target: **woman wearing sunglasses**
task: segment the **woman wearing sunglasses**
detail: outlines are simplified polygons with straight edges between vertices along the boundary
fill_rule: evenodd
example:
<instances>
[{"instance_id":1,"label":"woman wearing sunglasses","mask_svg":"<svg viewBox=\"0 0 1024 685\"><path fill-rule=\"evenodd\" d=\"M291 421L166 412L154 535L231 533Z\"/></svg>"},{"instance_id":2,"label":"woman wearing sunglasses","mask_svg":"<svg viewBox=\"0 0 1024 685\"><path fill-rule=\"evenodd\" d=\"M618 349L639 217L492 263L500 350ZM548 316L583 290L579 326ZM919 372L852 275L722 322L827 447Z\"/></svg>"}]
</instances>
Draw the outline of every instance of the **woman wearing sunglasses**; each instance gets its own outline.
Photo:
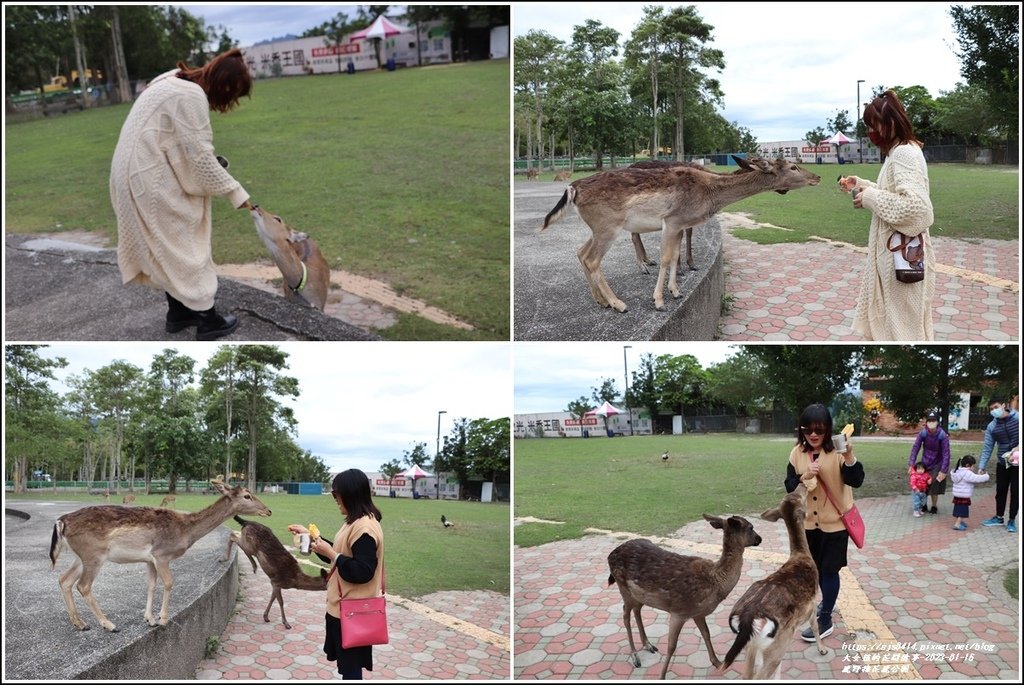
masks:
<instances>
[{"instance_id":1,"label":"woman wearing sunglasses","mask_svg":"<svg viewBox=\"0 0 1024 685\"><path fill-rule=\"evenodd\" d=\"M860 487L864 480L864 469L854 455L852 441L848 440L846 453L837 452L833 444L833 420L828 408L821 404L811 404L801 414L796 444L790 454L785 483L787 493L793 492L802 480L807 490L805 531L810 551L817 567L822 600L818 608L817 620L820 636L824 638L834 632L831 617L840 589L839 570L846 566L849 536L840 518L840 513L832 504L820 486L824 484L831 496L845 512L853 505L853 488ZM809 626L800 636L807 642L816 641L812 630Z\"/></svg>"}]
</instances>

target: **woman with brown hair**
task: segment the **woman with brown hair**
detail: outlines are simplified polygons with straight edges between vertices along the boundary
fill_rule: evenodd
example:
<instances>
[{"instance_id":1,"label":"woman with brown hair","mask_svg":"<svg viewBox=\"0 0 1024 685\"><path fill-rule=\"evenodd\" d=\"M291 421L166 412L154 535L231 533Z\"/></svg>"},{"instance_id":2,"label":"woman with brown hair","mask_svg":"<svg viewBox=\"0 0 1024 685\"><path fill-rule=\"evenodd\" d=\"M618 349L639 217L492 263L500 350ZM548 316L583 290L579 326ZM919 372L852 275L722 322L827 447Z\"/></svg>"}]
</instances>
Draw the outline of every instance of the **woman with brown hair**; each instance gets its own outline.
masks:
<instances>
[{"instance_id":1,"label":"woman with brown hair","mask_svg":"<svg viewBox=\"0 0 1024 685\"><path fill-rule=\"evenodd\" d=\"M933 210L930 198L927 165L922 151L923 143L916 138L904 107L893 90L888 90L865 106L863 118L870 141L879 147L885 158L876 183L853 176L842 179L842 188L854 191L854 208L869 208L873 215L868 239L867 254L859 298L856 306L853 329L870 341L905 341L934 340L931 306L935 288L935 260L928 230L933 222ZM890 238L895 246L901 239L893 233L898 232L909 238L920 236L924 249L924 279L910 283L897 280Z\"/></svg>"},{"instance_id":2,"label":"woman with brown hair","mask_svg":"<svg viewBox=\"0 0 1024 685\"><path fill-rule=\"evenodd\" d=\"M237 47L216 57L201 68L190 68L184 63L152 80L133 105L122 128L111 166L110 193L118 224L118 261L123 283L142 283L164 291L169 305L164 329L171 334L196 325L198 340L211 340L230 334L239 325L235 316L219 316L214 307L218 281L212 257L212 196L226 196L234 208L249 207L249 195L226 169L226 161L214 154L209 110L226 113L252 92L252 77Z\"/></svg>"}]
</instances>

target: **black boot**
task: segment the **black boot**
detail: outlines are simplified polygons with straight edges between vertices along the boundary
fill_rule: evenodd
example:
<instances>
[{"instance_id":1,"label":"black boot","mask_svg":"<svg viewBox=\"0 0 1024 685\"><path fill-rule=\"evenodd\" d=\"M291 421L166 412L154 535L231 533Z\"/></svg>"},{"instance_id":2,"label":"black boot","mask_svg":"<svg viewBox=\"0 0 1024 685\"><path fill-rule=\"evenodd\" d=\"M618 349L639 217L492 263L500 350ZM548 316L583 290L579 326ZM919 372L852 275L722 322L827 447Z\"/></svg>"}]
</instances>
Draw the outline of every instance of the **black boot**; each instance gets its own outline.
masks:
<instances>
[{"instance_id":1,"label":"black boot","mask_svg":"<svg viewBox=\"0 0 1024 685\"><path fill-rule=\"evenodd\" d=\"M202 312L198 312L199 321L197 329L196 339L200 341L210 341L230 334L238 327L238 319L233 315L222 316L217 313L214 307Z\"/></svg>"},{"instance_id":2,"label":"black boot","mask_svg":"<svg viewBox=\"0 0 1024 685\"><path fill-rule=\"evenodd\" d=\"M176 333L191 326L198 326L200 323L200 317L198 313L190 309L169 294L165 292L168 305L168 311L166 317L165 330L169 333Z\"/></svg>"}]
</instances>

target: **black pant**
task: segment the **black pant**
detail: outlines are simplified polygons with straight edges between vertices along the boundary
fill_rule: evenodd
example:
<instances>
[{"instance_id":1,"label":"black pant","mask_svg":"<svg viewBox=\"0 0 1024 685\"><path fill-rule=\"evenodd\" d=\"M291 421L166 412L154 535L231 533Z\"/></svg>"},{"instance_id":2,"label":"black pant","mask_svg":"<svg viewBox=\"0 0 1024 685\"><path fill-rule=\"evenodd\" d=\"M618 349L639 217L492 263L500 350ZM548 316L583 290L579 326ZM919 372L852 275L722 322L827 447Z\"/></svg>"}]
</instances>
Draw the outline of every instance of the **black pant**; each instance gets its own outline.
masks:
<instances>
[{"instance_id":1,"label":"black pant","mask_svg":"<svg viewBox=\"0 0 1024 685\"><path fill-rule=\"evenodd\" d=\"M1006 507L1008 489L1010 496L1008 519L1015 520L1018 510L1019 472L1019 467L1009 467L997 462L996 479L996 515L1002 517Z\"/></svg>"}]
</instances>

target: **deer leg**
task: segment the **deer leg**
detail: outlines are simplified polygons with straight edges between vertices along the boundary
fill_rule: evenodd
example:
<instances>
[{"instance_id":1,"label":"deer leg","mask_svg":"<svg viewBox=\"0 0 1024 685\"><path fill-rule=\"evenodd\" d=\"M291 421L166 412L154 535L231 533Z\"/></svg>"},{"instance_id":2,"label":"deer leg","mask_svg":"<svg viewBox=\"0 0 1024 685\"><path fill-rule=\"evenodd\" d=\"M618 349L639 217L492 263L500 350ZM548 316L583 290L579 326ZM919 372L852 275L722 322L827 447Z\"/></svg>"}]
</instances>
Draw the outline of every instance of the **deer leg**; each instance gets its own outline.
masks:
<instances>
[{"instance_id":1,"label":"deer leg","mask_svg":"<svg viewBox=\"0 0 1024 685\"><path fill-rule=\"evenodd\" d=\"M83 565L80 559L76 557L71 567L62 574L59 579L59 586L68 611L70 620L76 629L82 631L91 629L81 618L77 610L72 592L72 588L82 574Z\"/></svg>"},{"instance_id":2,"label":"deer leg","mask_svg":"<svg viewBox=\"0 0 1024 685\"><path fill-rule=\"evenodd\" d=\"M818 622L815 607L812 605L808 610L808 615L806 619L810 622L815 639L817 648L820 655L824 655L827 654L827 650L823 646L819 632Z\"/></svg>"},{"instance_id":3,"label":"deer leg","mask_svg":"<svg viewBox=\"0 0 1024 685\"><path fill-rule=\"evenodd\" d=\"M679 634L687 618L678 616L674 614L670 614L668 640L668 646L660 677L662 680L666 679L666 675L672 658L677 645Z\"/></svg>"},{"instance_id":4,"label":"deer leg","mask_svg":"<svg viewBox=\"0 0 1024 685\"><path fill-rule=\"evenodd\" d=\"M601 261L611 246L618 228L611 230L594 230L591 238L577 253L592 289L592 294L596 290L602 297L595 297L599 304L610 307L621 313L627 311L626 305L614 293L607 282L600 268Z\"/></svg>"},{"instance_id":5,"label":"deer leg","mask_svg":"<svg viewBox=\"0 0 1024 685\"><path fill-rule=\"evenodd\" d=\"M641 273L650 274L648 266L652 266L657 263L648 257L639 233L631 233L631 239L636 256L637 263Z\"/></svg>"},{"instance_id":6,"label":"deer leg","mask_svg":"<svg viewBox=\"0 0 1024 685\"><path fill-rule=\"evenodd\" d=\"M640 662L635 645L633 637L631 621L631 615L633 608L630 602L625 601L623 611L623 620L627 633L630 649L630 660L635 668L640 667Z\"/></svg>"},{"instance_id":7,"label":"deer leg","mask_svg":"<svg viewBox=\"0 0 1024 685\"><path fill-rule=\"evenodd\" d=\"M709 631L706 621L706 617L702 616L693 617L700 633L704 640L708 653L711 662L714 667L718 668L721 664L715 653L713 648Z\"/></svg>"},{"instance_id":8,"label":"deer leg","mask_svg":"<svg viewBox=\"0 0 1024 685\"><path fill-rule=\"evenodd\" d=\"M272 601L276 599L281 606L281 623L283 623L287 629L292 630L292 625L288 622L288 618L285 617L285 601L281 594L281 589L277 586L273 586L273 591L270 595L270 600L263 611L263 623L270 624L270 607L274 605Z\"/></svg>"},{"instance_id":9,"label":"deer leg","mask_svg":"<svg viewBox=\"0 0 1024 685\"><path fill-rule=\"evenodd\" d=\"M155 564L151 562L147 562L148 574L147 602L144 616L149 626L154 626L158 625L153 618L152 611L157 575Z\"/></svg>"},{"instance_id":10,"label":"deer leg","mask_svg":"<svg viewBox=\"0 0 1024 685\"><path fill-rule=\"evenodd\" d=\"M651 653L658 653L657 647L652 644L647 637L643 624L641 614L642 605L639 605L634 608L634 612L640 635L642 648Z\"/></svg>"},{"instance_id":11,"label":"deer leg","mask_svg":"<svg viewBox=\"0 0 1024 685\"><path fill-rule=\"evenodd\" d=\"M591 290L593 299L602 307L607 307L609 304L595 284L591 276L585 257L591 249L593 242L593 238L588 238L586 242L577 250L577 256L584 271L585 278Z\"/></svg>"},{"instance_id":12,"label":"deer leg","mask_svg":"<svg viewBox=\"0 0 1024 685\"><path fill-rule=\"evenodd\" d=\"M219 561L224 562L229 561L233 546L237 544L240 546L239 539L237 532L232 532L229 536L226 551L224 557Z\"/></svg>"},{"instance_id":13,"label":"deer leg","mask_svg":"<svg viewBox=\"0 0 1024 685\"><path fill-rule=\"evenodd\" d=\"M691 271L696 269L693 259L692 252L692 237L693 227L686 227L686 243L687 265Z\"/></svg>"},{"instance_id":14,"label":"deer leg","mask_svg":"<svg viewBox=\"0 0 1024 685\"><path fill-rule=\"evenodd\" d=\"M170 597L173 581L169 566L169 560L161 560L156 562L156 567L163 582L164 589L159 622L160 625L166 625L168 621Z\"/></svg>"},{"instance_id":15,"label":"deer leg","mask_svg":"<svg viewBox=\"0 0 1024 685\"><path fill-rule=\"evenodd\" d=\"M87 565L83 563L83 570L77 582L77 588L97 619L106 631L111 632L119 632L115 625L104 615L95 598L92 592L92 584L101 566L102 565Z\"/></svg>"},{"instance_id":16,"label":"deer leg","mask_svg":"<svg viewBox=\"0 0 1024 685\"><path fill-rule=\"evenodd\" d=\"M664 291L666 276L670 271L669 286L674 297L678 297L678 286L676 282L676 264L680 251L680 238L681 234L678 229L671 228L663 221L660 265L658 278L654 294L654 302L655 310L664 310Z\"/></svg>"}]
</instances>

